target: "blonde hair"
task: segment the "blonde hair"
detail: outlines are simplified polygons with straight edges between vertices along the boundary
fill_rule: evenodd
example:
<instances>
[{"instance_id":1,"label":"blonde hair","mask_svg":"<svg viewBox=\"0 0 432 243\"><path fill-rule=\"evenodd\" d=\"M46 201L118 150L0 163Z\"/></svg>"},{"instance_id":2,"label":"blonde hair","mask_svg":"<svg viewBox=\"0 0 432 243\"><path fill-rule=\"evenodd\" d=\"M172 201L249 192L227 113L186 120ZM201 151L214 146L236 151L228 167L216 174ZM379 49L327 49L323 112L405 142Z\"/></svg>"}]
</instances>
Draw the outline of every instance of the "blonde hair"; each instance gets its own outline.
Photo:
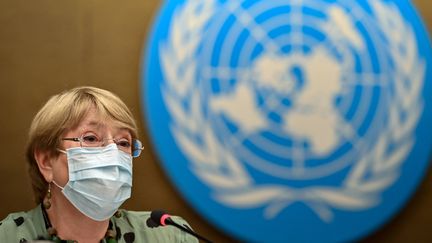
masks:
<instances>
[{"instance_id":1,"label":"blonde hair","mask_svg":"<svg viewBox=\"0 0 432 243\"><path fill-rule=\"evenodd\" d=\"M52 156L59 156L58 150L62 135L67 131L76 127L92 107L103 116L119 123L124 127L130 131L133 139L137 139L137 126L129 109L119 97L109 91L93 87L84 86L65 91L50 98L44 106L39 111L33 119L29 132L29 136L27 148L27 154L28 170L30 177L36 203L41 203L47 192L48 184L40 172L39 168L34 156L35 151L41 151L49 153Z\"/></svg>"}]
</instances>

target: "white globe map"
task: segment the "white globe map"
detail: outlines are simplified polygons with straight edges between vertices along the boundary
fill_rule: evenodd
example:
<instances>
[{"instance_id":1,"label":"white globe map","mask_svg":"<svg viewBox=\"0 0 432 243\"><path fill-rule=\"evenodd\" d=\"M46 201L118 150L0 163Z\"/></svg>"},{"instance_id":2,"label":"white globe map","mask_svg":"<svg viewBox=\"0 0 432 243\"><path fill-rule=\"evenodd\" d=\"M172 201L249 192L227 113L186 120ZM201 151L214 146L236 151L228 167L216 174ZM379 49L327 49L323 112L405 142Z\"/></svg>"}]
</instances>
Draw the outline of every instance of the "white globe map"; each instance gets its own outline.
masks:
<instances>
[{"instance_id":1,"label":"white globe map","mask_svg":"<svg viewBox=\"0 0 432 243\"><path fill-rule=\"evenodd\" d=\"M282 129L289 135L298 140L304 141L310 144L311 151L317 155L325 155L332 151L339 143L339 137L338 128L342 119L335 107L335 100L342 91L341 76L341 67L339 63L326 53L325 49L317 49L307 55L300 55L286 56L271 54L264 54L255 60L252 71L256 84L260 88L269 88L274 91L293 98L292 109L282 114L283 120ZM268 129L269 125L266 115L257 105L256 92L250 84L241 83L236 86L234 92L213 97L210 103L211 109L217 113L223 113L237 124L246 134L255 133ZM300 69L304 80L299 80L299 77L292 71ZM278 106L278 101L274 101L274 106Z\"/></svg>"}]
</instances>

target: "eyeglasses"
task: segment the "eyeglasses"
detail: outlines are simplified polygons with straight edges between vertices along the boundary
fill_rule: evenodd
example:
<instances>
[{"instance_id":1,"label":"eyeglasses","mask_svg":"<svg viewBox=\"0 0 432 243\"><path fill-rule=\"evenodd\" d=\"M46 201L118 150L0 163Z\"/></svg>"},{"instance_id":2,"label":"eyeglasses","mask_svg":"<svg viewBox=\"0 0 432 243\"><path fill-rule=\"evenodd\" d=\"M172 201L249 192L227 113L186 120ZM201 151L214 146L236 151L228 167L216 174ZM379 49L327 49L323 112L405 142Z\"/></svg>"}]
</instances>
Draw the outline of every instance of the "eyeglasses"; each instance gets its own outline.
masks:
<instances>
[{"instance_id":1,"label":"eyeglasses","mask_svg":"<svg viewBox=\"0 0 432 243\"><path fill-rule=\"evenodd\" d=\"M142 145L141 141L137 139L133 139L131 145L131 143L128 139L124 138L117 139L113 138L99 139L97 136L93 135L82 135L81 137L63 138L61 139L64 140L78 142L79 142L81 147L103 147L107 145L109 141L113 141L117 146L119 150L123 151L129 154L131 154L131 156L135 158L140 156L141 152L144 148Z\"/></svg>"}]
</instances>

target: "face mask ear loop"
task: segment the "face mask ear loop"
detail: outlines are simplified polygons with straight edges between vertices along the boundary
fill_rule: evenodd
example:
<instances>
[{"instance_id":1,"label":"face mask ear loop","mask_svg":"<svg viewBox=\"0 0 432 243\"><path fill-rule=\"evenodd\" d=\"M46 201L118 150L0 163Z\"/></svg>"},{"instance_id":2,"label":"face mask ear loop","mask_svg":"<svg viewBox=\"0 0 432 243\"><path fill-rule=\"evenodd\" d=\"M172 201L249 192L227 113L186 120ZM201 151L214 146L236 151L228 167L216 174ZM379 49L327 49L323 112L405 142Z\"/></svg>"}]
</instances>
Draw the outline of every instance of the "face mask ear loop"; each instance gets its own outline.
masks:
<instances>
[{"instance_id":1,"label":"face mask ear loop","mask_svg":"<svg viewBox=\"0 0 432 243\"><path fill-rule=\"evenodd\" d=\"M57 148L57 152L58 151L62 153L66 154L68 153L64 150Z\"/></svg>"},{"instance_id":2,"label":"face mask ear loop","mask_svg":"<svg viewBox=\"0 0 432 243\"><path fill-rule=\"evenodd\" d=\"M56 186L62 190L64 190L64 187L62 187L59 185L53 180L52 183Z\"/></svg>"}]
</instances>

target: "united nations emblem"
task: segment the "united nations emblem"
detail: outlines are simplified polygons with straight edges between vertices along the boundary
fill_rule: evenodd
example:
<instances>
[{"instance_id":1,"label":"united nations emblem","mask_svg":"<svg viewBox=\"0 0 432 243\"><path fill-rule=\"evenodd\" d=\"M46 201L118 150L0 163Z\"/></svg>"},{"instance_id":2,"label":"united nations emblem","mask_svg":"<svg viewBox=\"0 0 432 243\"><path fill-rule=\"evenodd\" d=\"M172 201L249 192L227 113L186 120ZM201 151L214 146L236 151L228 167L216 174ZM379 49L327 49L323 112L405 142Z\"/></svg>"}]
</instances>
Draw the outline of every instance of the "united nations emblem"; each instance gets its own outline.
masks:
<instances>
[{"instance_id":1,"label":"united nations emblem","mask_svg":"<svg viewBox=\"0 0 432 243\"><path fill-rule=\"evenodd\" d=\"M431 95L432 57L427 35L411 4L406 2L369 0L359 1L344 0L326 1L322 0L258 1L187 0L183 1L169 1L164 5L150 41L144 66L143 91L145 112L152 138L163 165L179 190L197 211L217 227L242 240L261 242L308 242L312 241L329 242L351 241L363 237L380 226L403 206L417 186L427 168L432 141L430 129L432 122Z\"/></svg>"}]
</instances>

